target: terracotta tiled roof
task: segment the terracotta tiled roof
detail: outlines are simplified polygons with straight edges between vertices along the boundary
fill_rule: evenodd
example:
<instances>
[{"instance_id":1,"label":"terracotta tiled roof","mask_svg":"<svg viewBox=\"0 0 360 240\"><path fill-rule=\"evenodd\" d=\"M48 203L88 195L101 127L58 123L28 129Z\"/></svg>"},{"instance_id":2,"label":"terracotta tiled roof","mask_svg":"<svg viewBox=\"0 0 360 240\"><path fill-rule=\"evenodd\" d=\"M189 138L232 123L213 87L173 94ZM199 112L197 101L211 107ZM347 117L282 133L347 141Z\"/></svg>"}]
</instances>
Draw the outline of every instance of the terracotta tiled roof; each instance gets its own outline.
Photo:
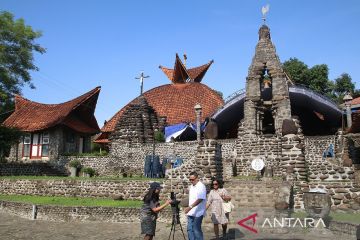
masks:
<instances>
[{"instance_id":1,"label":"terracotta tiled roof","mask_svg":"<svg viewBox=\"0 0 360 240\"><path fill-rule=\"evenodd\" d=\"M4 121L3 125L16 128L26 132L32 132L47 129L55 126L61 124L67 125L77 131L88 133L95 133L99 131L99 128L94 115L97 99L100 91L100 87L97 87L92 90L70 101L59 104L44 104L31 101L20 96L19 95L15 96L15 111Z\"/></svg>"},{"instance_id":2,"label":"terracotta tiled roof","mask_svg":"<svg viewBox=\"0 0 360 240\"><path fill-rule=\"evenodd\" d=\"M149 104L153 107L159 116L167 116L167 124L170 125L185 122L195 122L195 116L194 107L198 102L202 107L202 121L209 116L224 103L221 97L213 90L204 84L191 82L193 83L179 84L169 84L154 88L144 93L144 95ZM128 106L135 103L136 99L125 106L108 121L101 130L103 132L112 132L115 128L115 126L119 119L125 111Z\"/></svg>"},{"instance_id":3,"label":"terracotta tiled roof","mask_svg":"<svg viewBox=\"0 0 360 240\"><path fill-rule=\"evenodd\" d=\"M351 99L351 105L355 105L360 104L360 97L356 97L358 98L354 98L352 101Z\"/></svg>"},{"instance_id":4,"label":"terracotta tiled roof","mask_svg":"<svg viewBox=\"0 0 360 240\"><path fill-rule=\"evenodd\" d=\"M175 63L173 69L167 68L160 65L159 67L165 74L173 83L185 83L188 81L197 82L201 82L202 79L213 62L213 60L208 63L201 66L189 69L186 68L179 57L177 53L176 56Z\"/></svg>"},{"instance_id":5,"label":"terracotta tiled roof","mask_svg":"<svg viewBox=\"0 0 360 240\"><path fill-rule=\"evenodd\" d=\"M213 60L208 63L201 66L189 69L188 70L189 74L192 80L193 78L194 80L194 82L201 82L202 79L209 68L213 62Z\"/></svg>"}]
</instances>

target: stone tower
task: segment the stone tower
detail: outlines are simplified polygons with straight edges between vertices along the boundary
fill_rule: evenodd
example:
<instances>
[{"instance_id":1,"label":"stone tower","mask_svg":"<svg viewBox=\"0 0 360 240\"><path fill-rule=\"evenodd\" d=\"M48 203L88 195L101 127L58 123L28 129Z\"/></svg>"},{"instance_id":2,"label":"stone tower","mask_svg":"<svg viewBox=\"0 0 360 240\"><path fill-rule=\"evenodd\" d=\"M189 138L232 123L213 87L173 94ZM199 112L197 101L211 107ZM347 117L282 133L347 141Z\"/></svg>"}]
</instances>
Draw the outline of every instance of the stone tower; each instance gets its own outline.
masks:
<instances>
[{"instance_id":1,"label":"stone tower","mask_svg":"<svg viewBox=\"0 0 360 240\"><path fill-rule=\"evenodd\" d=\"M154 132L157 127L161 132L164 127L164 117L159 117L154 109L149 105L147 101L143 95L140 95L135 103L128 105L122 116L115 126L115 129L110 136L111 141L122 143L131 143L135 144L140 143L152 143L154 140Z\"/></svg>"},{"instance_id":2,"label":"stone tower","mask_svg":"<svg viewBox=\"0 0 360 240\"><path fill-rule=\"evenodd\" d=\"M244 116L243 129L249 134L275 134L279 136L281 135L282 123L284 119L291 119L291 109L286 75L283 70L279 59L276 53L275 47L271 41L270 30L267 25L262 25L259 30L259 40L256 47L255 55L249 68L248 75L246 82L246 96L244 106Z\"/></svg>"}]
</instances>

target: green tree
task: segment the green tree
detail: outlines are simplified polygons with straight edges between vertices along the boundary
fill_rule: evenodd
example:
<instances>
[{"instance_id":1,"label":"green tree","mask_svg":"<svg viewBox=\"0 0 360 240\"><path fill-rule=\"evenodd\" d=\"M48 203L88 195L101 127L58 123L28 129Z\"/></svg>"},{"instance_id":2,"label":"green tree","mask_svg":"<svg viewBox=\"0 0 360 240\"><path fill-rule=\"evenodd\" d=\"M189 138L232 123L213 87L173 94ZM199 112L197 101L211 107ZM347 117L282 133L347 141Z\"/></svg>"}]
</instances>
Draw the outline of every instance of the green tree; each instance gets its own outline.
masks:
<instances>
[{"instance_id":1,"label":"green tree","mask_svg":"<svg viewBox=\"0 0 360 240\"><path fill-rule=\"evenodd\" d=\"M41 54L45 53L45 49L35 42L41 36L41 32L33 30L31 26L26 25L22 18L15 20L13 15L8 12L0 12L0 123L9 115L3 113L13 109L13 98L14 94L21 94L21 88L26 84L32 88L35 88L31 81L30 71L38 71L38 67L35 66L34 61L34 53L36 52Z\"/></svg>"},{"instance_id":2,"label":"green tree","mask_svg":"<svg viewBox=\"0 0 360 240\"><path fill-rule=\"evenodd\" d=\"M21 132L16 129L12 128L7 128L3 126L0 125L0 162L3 161L4 157L7 155L8 155L11 145L15 144L20 138L22 134Z\"/></svg>"},{"instance_id":3,"label":"green tree","mask_svg":"<svg viewBox=\"0 0 360 240\"><path fill-rule=\"evenodd\" d=\"M352 81L352 79L350 75L346 73L344 73L334 80L335 87L334 85L334 91L337 96L344 96L347 92L354 93L355 91L355 85Z\"/></svg>"},{"instance_id":4,"label":"green tree","mask_svg":"<svg viewBox=\"0 0 360 240\"><path fill-rule=\"evenodd\" d=\"M10 114L14 108L14 94L21 94L21 89L25 84L33 88L35 88L31 81L30 71L38 71L38 69L34 63L34 53L36 52L41 54L45 53L45 49L35 42L41 36L41 32L33 30L31 26L26 25L23 19L19 19L15 20L13 15L8 12L0 12L0 160L3 159L5 155L7 155L12 144L16 143L19 139L22 133L16 129L7 128L1 125L1 124Z\"/></svg>"},{"instance_id":5,"label":"green tree","mask_svg":"<svg viewBox=\"0 0 360 240\"><path fill-rule=\"evenodd\" d=\"M309 86L309 69L307 65L301 61L296 58L290 58L290 59L286 61L283 63L283 67L285 71L293 82L296 84L304 85L305 86Z\"/></svg>"},{"instance_id":6,"label":"green tree","mask_svg":"<svg viewBox=\"0 0 360 240\"><path fill-rule=\"evenodd\" d=\"M332 85L328 78L328 71L329 73L328 67L325 63L320 65L316 65L309 69L309 75L308 73L309 79L308 87L313 90L319 93L324 94L332 91L331 87Z\"/></svg>"},{"instance_id":7,"label":"green tree","mask_svg":"<svg viewBox=\"0 0 360 240\"><path fill-rule=\"evenodd\" d=\"M284 62L283 65L284 70L293 82L297 85L303 85L308 88L313 90L330 98L339 103L342 103L342 99L344 95L348 91L353 93L355 97L360 95L360 90L355 90L355 85L352 81L350 74L344 73L333 81L329 80L328 76L329 72L329 67L325 64L315 65L310 68L304 63L296 58L291 58Z\"/></svg>"}]
</instances>

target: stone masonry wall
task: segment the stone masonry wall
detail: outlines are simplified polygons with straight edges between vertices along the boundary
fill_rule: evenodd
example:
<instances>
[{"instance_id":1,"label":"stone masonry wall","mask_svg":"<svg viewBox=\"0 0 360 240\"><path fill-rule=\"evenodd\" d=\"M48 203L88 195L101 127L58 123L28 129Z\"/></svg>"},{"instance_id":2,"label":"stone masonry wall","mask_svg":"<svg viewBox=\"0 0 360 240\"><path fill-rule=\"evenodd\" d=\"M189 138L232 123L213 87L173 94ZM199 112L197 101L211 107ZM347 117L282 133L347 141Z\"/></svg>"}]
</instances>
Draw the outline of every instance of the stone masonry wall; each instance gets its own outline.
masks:
<instances>
[{"instance_id":1,"label":"stone masonry wall","mask_svg":"<svg viewBox=\"0 0 360 240\"><path fill-rule=\"evenodd\" d=\"M83 167L90 167L96 170L97 174L100 176L120 176L125 172L139 175L143 174L145 155L152 154L153 148L153 144L147 144L130 145L122 144L114 144L113 151L107 156L62 156L45 162L37 161L12 163L12 164L0 164L0 175L64 175L69 169L68 163L73 160L79 160ZM193 159L196 153L197 145L197 141L191 141L187 142L163 143L156 143L155 148L155 154L160 156L161 160L169 157L173 155L180 157L191 165L191 159ZM236 143L236 139L232 139L228 140L219 140L219 145L221 149L222 160L227 164L224 164L224 174L227 178L231 177L232 171L231 161L234 159L234 154ZM56 169L51 172L49 171L44 171L44 166L48 169L52 167Z\"/></svg>"},{"instance_id":2,"label":"stone masonry wall","mask_svg":"<svg viewBox=\"0 0 360 240\"><path fill-rule=\"evenodd\" d=\"M125 167L139 171L139 173L143 173L145 157L153 154L153 144L143 144L129 145L125 144L113 143L111 146L110 156L116 159L117 162L121 164L122 167ZM187 142L165 143L156 143L155 148L155 155L159 155L160 159L168 158L171 156L175 155L181 158L185 161L187 161L193 157L196 153L197 143L193 141Z\"/></svg>"},{"instance_id":3,"label":"stone masonry wall","mask_svg":"<svg viewBox=\"0 0 360 240\"><path fill-rule=\"evenodd\" d=\"M295 209L304 209L303 197L303 193L318 188L323 189L328 192L331 196L332 206L332 210L345 210L343 211L349 210L360 211L360 184L355 183L351 181L325 182L327 181L315 182L311 182L297 181L294 185L294 198L295 206L294 204Z\"/></svg>"},{"instance_id":4,"label":"stone masonry wall","mask_svg":"<svg viewBox=\"0 0 360 240\"><path fill-rule=\"evenodd\" d=\"M134 180L124 181L96 180L98 181L86 180L27 180L1 179L0 182L0 194L9 195L26 195L49 196L93 197L98 197L111 198L117 196L121 196L125 199L134 200L142 200L149 187L149 184L153 181L138 181Z\"/></svg>"},{"instance_id":5,"label":"stone masonry wall","mask_svg":"<svg viewBox=\"0 0 360 240\"><path fill-rule=\"evenodd\" d=\"M318 180L330 181L354 179L354 171L353 167L344 167L341 158L332 157L334 158L323 158L323 152L328 148L331 143L334 147L334 152L337 148L336 136L332 135L333 136L313 136L315 137L306 136L304 140L305 150L305 158L308 164L309 170L309 178L311 181ZM335 155L338 153L335 151Z\"/></svg>"},{"instance_id":6,"label":"stone masonry wall","mask_svg":"<svg viewBox=\"0 0 360 240\"><path fill-rule=\"evenodd\" d=\"M281 138L281 166L282 174L285 176L290 166L292 168L291 171L295 174L294 178L301 180L308 180L308 175L307 171L308 171L305 157L304 153L303 136L300 134L288 134Z\"/></svg>"},{"instance_id":7,"label":"stone masonry wall","mask_svg":"<svg viewBox=\"0 0 360 240\"><path fill-rule=\"evenodd\" d=\"M268 135L240 134L237 143L236 150L237 148L236 165L236 170L238 175L246 175L244 176L252 175L256 175L256 173L251 167L251 161L255 158L261 157L265 159L265 165L272 167L274 171L274 175L281 175L281 169L279 168L281 153L281 144L280 139L273 135ZM243 127L239 127L239 134L241 131Z\"/></svg>"},{"instance_id":8,"label":"stone masonry wall","mask_svg":"<svg viewBox=\"0 0 360 240\"><path fill-rule=\"evenodd\" d=\"M41 205L37 205L37 210L36 219L48 221L83 222L111 222L115 223L128 222L140 222L140 209L138 208L105 207L69 207L61 206ZM0 201L0 210L29 219L32 219L32 204L6 201ZM158 221L170 223L172 217L170 209L165 209L159 213Z\"/></svg>"},{"instance_id":9,"label":"stone masonry wall","mask_svg":"<svg viewBox=\"0 0 360 240\"><path fill-rule=\"evenodd\" d=\"M227 139L225 140L217 140L219 145L221 146L221 154L223 169L223 181L227 181L231 179L233 175L233 169L235 165L237 152L236 147L236 139Z\"/></svg>"},{"instance_id":10,"label":"stone masonry wall","mask_svg":"<svg viewBox=\"0 0 360 240\"><path fill-rule=\"evenodd\" d=\"M67 176L68 174L64 171L54 168L49 164L46 162L38 161L34 161L32 162L17 162L1 163L0 166L0 176L25 176L23 175L30 176Z\"/></svg>"}]
</instances>

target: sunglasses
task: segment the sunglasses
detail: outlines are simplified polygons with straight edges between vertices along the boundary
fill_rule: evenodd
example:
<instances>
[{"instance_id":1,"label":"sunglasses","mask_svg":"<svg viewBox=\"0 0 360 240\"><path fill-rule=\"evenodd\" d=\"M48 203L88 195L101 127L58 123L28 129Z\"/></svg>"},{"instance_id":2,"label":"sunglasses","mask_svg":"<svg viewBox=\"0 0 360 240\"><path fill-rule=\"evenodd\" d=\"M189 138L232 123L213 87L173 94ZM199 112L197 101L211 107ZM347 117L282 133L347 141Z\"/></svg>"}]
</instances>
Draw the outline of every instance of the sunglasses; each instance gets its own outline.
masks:
<instances>
[{"instance_id":1,"label":"sunglasses","mask_svg":"<svg viewBox=\"0 0 360 240\"><path fill-rule=\"evenodd\" d=\"M190 178L189 181L192 181L190 182L197 180L195 178L193 179Z\"/></svg>"}]
</instances>

